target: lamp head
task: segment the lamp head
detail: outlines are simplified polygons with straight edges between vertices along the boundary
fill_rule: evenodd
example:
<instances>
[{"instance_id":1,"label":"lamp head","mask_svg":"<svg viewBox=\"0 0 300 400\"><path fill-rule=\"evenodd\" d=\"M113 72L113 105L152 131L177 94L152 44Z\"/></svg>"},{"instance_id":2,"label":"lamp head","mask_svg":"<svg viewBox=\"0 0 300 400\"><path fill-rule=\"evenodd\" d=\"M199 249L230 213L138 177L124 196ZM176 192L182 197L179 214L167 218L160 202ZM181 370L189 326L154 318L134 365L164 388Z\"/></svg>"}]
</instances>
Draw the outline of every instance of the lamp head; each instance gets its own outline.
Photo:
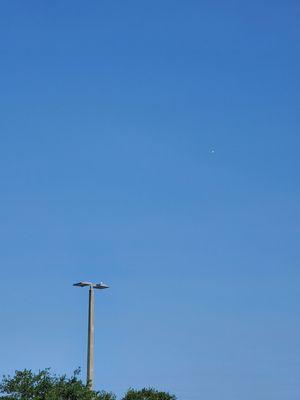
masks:
<instances>
[{"instance_id":1,"label":"lamp head","mask_svg":"<svg viewBox=\"0 0 300 400\"><path fill-rule=\"evenodd\" d=\"M82 287L88 286L95 289L106 289L110 287L102 282L95 284L91 282L83 281L81 282L80 282L73 284L73 286Z\"/></svg>"}]
</instances>

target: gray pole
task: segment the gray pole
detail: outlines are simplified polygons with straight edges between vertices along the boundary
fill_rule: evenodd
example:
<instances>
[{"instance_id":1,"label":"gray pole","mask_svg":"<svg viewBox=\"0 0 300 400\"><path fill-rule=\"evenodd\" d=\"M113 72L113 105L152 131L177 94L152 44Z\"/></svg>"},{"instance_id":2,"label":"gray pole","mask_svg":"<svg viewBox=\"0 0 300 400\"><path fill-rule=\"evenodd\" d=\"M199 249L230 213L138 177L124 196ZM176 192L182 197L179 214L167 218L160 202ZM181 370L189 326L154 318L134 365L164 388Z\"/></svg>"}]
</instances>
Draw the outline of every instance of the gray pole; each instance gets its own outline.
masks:
<instances>
[{"instance_id":1,"label":"gray pole","mask_svg":"<svg viewBox=\"0 0 300 400\"><path fill-rule=\"evenodd\" d=\"M88 337L87 360L87 386L90 390L93 388L94 374L94 289L106 289L110 287L102 282L98 283L94 283L85 281L81 281L83 282L74 283L73 286L82 287L89 287L89 298L88 321Z\"/></svg>"},{"instance_id":2,"label":"gray pole","mask_svg":"<svg viewBox=\"0 0 300 400\"><path fill-rule=\"evenodd\" d=\"M89 288L89 303L88 326L88 338L87 361L87 387L90 389L94 388L93 387L94 373L94 290L92 286L92 284Z\"/></svg>"}]
</instances>

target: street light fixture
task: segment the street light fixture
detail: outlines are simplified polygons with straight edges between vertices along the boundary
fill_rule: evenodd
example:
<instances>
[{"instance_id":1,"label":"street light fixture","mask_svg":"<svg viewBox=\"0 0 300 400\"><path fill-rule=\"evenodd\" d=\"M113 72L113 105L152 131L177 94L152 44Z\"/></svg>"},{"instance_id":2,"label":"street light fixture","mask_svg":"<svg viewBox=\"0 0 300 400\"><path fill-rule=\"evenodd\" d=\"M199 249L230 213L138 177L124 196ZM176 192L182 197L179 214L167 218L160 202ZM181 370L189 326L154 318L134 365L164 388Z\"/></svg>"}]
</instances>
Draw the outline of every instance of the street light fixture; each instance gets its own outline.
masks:
<instances>
[{"instance_id":1,"label":"street light fixture","mask_svg":"<svg viewBox=\"0 0 300 400\"><path fill-rule=\"evenodd\" d=\"M89 286L89 298L88 321L88 338L87 361L87 386L90 390L93 388L94 374L94 289L106 289L110 287L102 282L94 284L96 283L83 281L78 283L73 284L73 286L82 287Z\"/></svg>"}]
</instances>

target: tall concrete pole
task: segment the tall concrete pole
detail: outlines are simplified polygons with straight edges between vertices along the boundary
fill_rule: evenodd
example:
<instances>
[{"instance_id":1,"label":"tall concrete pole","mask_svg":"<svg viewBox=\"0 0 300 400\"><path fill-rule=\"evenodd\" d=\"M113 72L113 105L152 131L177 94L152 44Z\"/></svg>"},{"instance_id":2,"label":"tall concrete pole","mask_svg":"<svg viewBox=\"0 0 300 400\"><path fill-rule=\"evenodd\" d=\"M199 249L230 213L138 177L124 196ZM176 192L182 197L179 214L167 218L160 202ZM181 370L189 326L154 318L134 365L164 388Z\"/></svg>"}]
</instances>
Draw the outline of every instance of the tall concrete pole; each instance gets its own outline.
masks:
<instances>
[{"instance_id":1,"label":"tall concrete pole","mask_svg":"<svg viewBox=\"0 0 300 400\"><path fill-rule=\"evenodd\" d=\"M110 286L108 286L102 282L98 283L94 283L85 281L81 281L83 282L74 283L73 286L82 287L89 287L89 298L88 321L88 337L87 360L87 386L90 390L93 388L94 374L94 289L106 289Z\"/></svg>"},{"instance_id":2,"label":"tall concrete pole","mask_svg":"<svg viewBox=\"0 0 300 400\"><path fill-rule=\"evenodd\" d=\"M89 290L89 301L88 324L88 338L87 361L87 387L90 389L94 388L93 387L94 375L94 290L92 285L90 285Z\"/></svg>"}]
</instances>

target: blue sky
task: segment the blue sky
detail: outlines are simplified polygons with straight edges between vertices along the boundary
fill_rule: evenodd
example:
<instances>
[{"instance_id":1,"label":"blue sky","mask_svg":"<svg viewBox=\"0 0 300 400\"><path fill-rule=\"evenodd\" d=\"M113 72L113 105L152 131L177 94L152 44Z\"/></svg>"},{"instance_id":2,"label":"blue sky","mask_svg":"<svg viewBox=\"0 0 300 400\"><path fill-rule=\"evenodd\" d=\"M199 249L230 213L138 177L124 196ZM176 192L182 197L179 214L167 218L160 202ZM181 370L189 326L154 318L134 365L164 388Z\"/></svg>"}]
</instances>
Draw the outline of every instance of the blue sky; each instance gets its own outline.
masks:
<instances>
[{"instance_id":1,"label":"blue sky","mask_svg":"<svg viewBox=\"0 0 300 400\"><path fill-rule=\"evenodd\" d=\"M96 340L95 361L96 387L121 394L129 387L152 386L175 393L183 400L254 400L293 400L299 398L300 350L299 268L300 200L299 178L300 8L298 1L89 1L14 1L2 0L0 17L1 112L0 127L0 243L1 287L0 374L13 373L14 369L52 367L56 373L70 372L80 365L85 375L87 291L71 287L78 280L103 280L112 288L96 295Z\"/></svg>"}]
</instances>

